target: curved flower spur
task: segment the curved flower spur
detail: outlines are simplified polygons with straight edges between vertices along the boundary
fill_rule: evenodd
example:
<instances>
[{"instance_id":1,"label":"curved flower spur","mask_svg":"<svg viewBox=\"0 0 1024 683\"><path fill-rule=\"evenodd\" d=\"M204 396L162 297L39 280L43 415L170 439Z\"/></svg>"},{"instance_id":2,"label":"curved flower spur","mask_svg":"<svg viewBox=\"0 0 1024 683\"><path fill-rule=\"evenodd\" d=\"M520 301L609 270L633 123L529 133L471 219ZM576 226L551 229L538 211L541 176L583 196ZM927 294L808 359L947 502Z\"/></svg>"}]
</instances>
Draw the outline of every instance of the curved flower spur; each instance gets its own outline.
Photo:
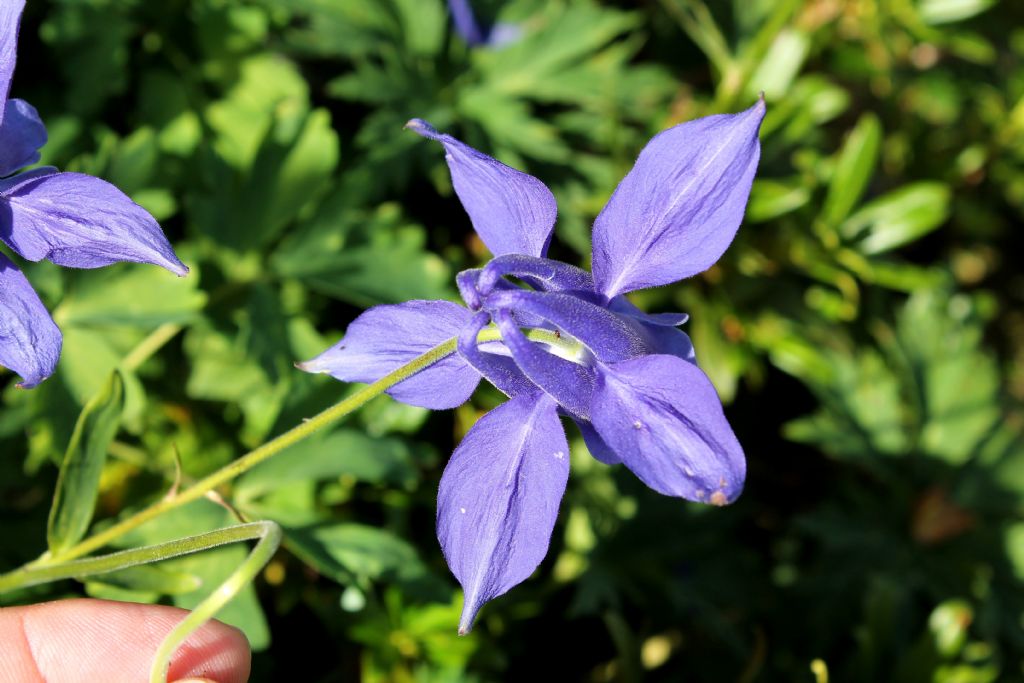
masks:
<instances>
[{"instance_id":1,"label":"curved flower spur","mask_svg":"<svg viewBox=\"0 0 1024 683\"><path fill-rule=\"evenodd\" d=\"M115 187L100 178L43 167L12 175L17 171L40 160L39 150L47 140L47 132L34 106L20 99L7 99L15 68L18 33L25 0L0 0L0 240L19 256L30 261L47 260L66 267L96 268L124 260L158 265L182 277L189 269L178 259L154 217ZM0 251L0 364L22 376L21 388L33 387L53 373L61 351L62 335L25 276L5 254Z\"/></svg>"},{"instance_id":2,"label":"curved flower spur","mask_svg":"<svg viewBox=\"0 0 1024 683\"><path fill-rule=\"evenodd\" d=\"M697 365L689 338L676 327L687 320L684 314L645 314L624 297L628 291L668 284L702 272L716 262L730 244L742 219L759 156L758 130L766 108L762 100L741 114L710 116L673 127L652 138L596 220L593 229L593 275L574 266L545 258L556 216L555 197L541 181L505 165L414 118L406 127L443 145L456 192L481 239L496 257L483 268L460 272L456 281L468 309L446 301L418 301L373 307L352 322L340 343L298 367L346 381L373 382L448 339L458 338L458 352L395 385L388 392L399 401L432 409L450 409L468 400L482 375L511 399L480 418L453 453L440 481L436 529L447 562L466 593L459 633L468 632L481 605L527 578L545 557L568 475L569 449L559 416L573 419L593 456L606 464L623 464L659 493L717 505L729 504L740 494L745 476L745 456L725 417L713 385Z\"/></svg>"}]
</instances>

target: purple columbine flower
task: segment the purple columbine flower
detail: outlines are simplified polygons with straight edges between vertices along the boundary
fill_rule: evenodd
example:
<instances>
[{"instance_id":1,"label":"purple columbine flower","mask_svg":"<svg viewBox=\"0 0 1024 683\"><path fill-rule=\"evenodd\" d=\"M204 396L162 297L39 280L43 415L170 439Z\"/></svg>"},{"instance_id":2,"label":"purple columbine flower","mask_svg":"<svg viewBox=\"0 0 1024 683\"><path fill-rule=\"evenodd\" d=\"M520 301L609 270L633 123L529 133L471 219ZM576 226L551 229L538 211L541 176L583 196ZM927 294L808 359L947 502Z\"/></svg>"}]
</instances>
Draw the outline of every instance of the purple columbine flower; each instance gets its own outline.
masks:
<instances>
[{"instance_id":1,"label":"purple columbine flower","mask_svg":"<svg viewBox=\"0 0 1024 683\"><path fill-rule=\"evenodd\" d=\"M676 126L652 138L593 224L593 273L545 257L556 217L555 198L542 181L507 166L414 118L407 126L444 146L455 189L479 236L496 257L483 268L461 272L456 281L468 309L446 301L414 301L371 308L352 322L341 342L299 367L347 381L373 382L447 339L458 338L458 352L389 389L396 400L432 409L452 408L468 400L483 375L511 399L479 419L456 449L444 471L438 495L437 531L446 559L466 594L459 632L468 632L481 605L527 578L545 556L568 475L569 449L559 416L567 416L577 424L592 455L606 464L624 464L652 489L664 494L720 506L731 502L741 493L746 469L743 451L728 423L713 385L697 365L689 338L677 328L688 317L683 314L645 314L624 297L628 291L668 284L704 271L718 260L731 242L742 219L759 157L758 131L765 111L763 100L741 114L711 116ZM500 341L480 340L480 332L492 323L500 333Z\"/></svg>"},{"instance_id":2,"label":"purple columbine flower","mask_svg":"<svg viewBox=\"0 0 1024 683\"><path fill-rule=\"evenodd\" d=\"M23 100L7 98L16 63L17 38L24 0L0 0L0 113L0 241L21 257L33 262L45 259L62 266L91 269L123 260L156 264L182 277L189 271L175 254L154 217L111 184L89 175L59 172L53 167L44 167L13 175L20 169L40 161L39 150L48 139L45 128L35 108ZM22 376L21 387L34 387L53 373L61 351L62 335L24 275L4 253L0 251L0 364Z\"/></svg>"},{"instance_id":3,"label":"purple columbine flower","mask_svg":"<svg viewBox=\"0 0 1024 683\"><path fill-rule=\"evenodd\" d=\"M500 22L490 26L482 25L478 20L472 8L470 0L448 0L448 5L456 31L470 46L486 45L495 48L508 44L517 40L522 36L522 30L518 25Z\"/></svg>"}]
</instances>

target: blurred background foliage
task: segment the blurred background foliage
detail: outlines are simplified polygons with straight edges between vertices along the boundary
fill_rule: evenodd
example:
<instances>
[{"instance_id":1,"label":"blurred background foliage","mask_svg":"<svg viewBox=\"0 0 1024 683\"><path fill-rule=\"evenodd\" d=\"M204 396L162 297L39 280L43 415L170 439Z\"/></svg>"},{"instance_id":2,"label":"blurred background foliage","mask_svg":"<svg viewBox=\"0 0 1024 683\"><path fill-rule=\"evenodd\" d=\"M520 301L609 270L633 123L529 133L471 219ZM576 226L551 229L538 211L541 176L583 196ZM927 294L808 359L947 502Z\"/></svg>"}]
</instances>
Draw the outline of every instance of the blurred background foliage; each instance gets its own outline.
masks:
<instances>
[{"instance_id":1,"label":"blurred background foliage","mask_svg":"<svg viewBox=\"0 0 1024 683\"><path fill-rule=\"evenodd\" d=\"M723 511L660 497L620 470L592 461L575 434L572 475L548 559L531 580L488 606L471 636L455 636L460 598L433 534L435 492L445 457L470 424L499 397L487 389L455 413L430 414L383 398L334 431L302 444L238 479L224 494L245 516L276 519L286 528L285 546L256 583L226 608L222 618L243 628L256 649L254 681L287 680L300 659L318 681L468 681L529 680L642 681L922 681L970 683L1024 679L1024 239L1024 5L1010 0L619 0L517 0L473 3L484 26L501 22L503 40L471 46L454 30L443 0L31 0L26 11L13 94L37 105L51 133L43 162L108 178L157 216L193 274L182 281L156 269L126 265L78 273L38 263L25 268L66 334L59 373L35 391L20 391L6 373L0 424L0 567L11 568L43 551L49 497L78 412L141 339L161 329L170 342L135 370L123 368L125 413L100 479L97 526L164 494L174 481L176 453L188 482L335 401L352 389L291 367L334 341L361 310L376 303L454 296L453 275L487 259L453 193L440 149L401 129L417 116L546 181L561 206L553 257L587 266L590 223L649 136L684 119L747 108L762 90L768 101L762 161L743 229L720 265L685 283L634 295L645 310L687 310L700 364L714 379L750 461L748 486L739 503ZM245 554L234 546L81 585L70 582L1 597L9 603L79 594L192 606ZM138 530L125 543L148 543L223 526L231 515L203 500Z\"/></svg>"}]
</instances>

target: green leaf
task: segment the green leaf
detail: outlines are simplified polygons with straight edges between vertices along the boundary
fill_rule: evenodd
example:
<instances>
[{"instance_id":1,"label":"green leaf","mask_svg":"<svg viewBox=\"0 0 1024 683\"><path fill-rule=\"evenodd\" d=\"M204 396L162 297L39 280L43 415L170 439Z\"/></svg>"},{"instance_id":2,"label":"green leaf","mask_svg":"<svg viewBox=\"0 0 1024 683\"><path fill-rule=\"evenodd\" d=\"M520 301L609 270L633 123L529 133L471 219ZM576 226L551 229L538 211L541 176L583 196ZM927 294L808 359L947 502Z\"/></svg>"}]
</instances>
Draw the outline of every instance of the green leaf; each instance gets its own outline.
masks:
<instances>
[{"instance_id":1,"label":"green leaf","mask_svg":"<svg viewBox=\"0 0 1024 683\"><path fill-rule=\"evenodd\" d=\"M313 219L283 242L271 258L271 266L278 276L300 279L311 288L361 306L404 301L411 299L441 299L453 296L451 289L451 270L441 258L426 249L426 236L423 227L408 222L396 205L384 204L371 214L352 210L341 193L325 201Z\"/></svg>"},{"instance_id":2,"label":"green leaf","mask_svg":"<svg viewBox=\"0 0 1024 683\"><path fill-rule=\"evenodd\" d=\"M949 215L951 193L947 184L936 182L920 182L904 186L865 205L841 225L840 232L846 239L858 239L858 247L863 253L871 255L882 253L909 243L936 229L945 222Z\"/></svg>"},{"instance_id":3,"label":"green leaf","mask_svg":"<svg viewBox=\"0 0 1024 683\"><path fill-rule=\"evenodd\" d=\"M961 21L982 13L996 4L996 0L919 0L917 8L920 17L925 23L936 25Z\"/></svg>"},{"instance_id":4,"label":"green leaf","mask_svg":"<svg viewBox=\"0 0 1024 683\"><path fill-rule=\"evenodd\" d=\"M871 113L864 113L848 136L844 145L839 154L821 213L819 218L828 226L838 226L848 215L862 195L868 184L877 162L882 136L882 130L877 116Z\"/></svg>"},{"instance_id":5,"label":"green leaf","mask_svg":"<svg viewBox=\"0 0 1024 683\"><path fill-rule=\"evenodd\" d=\"M100 478L109 446L118 430L124 403L123 380L117 371L111 374L105 387L84 408L75 427L62 464L48 522L47 541L51 553L58 554L77 543L84 535L90 524L98 496Z\"/></svg>"},{"instance_id":6,"label":"green leaf","mask_svg":"<svg viewBox=\"0 0 1024 683\"><path fill-rule=\"evenodd\" d=\"M431 57L437 55L442 47L446 31L448 19L445 5L437 0L392 0L400 19L406 49L413 55L420 57Z\"/></svg>"},{"instance_id":7,"label":"green leaf","mask_svg":"<svg viewBox=\"0 0 1024 683\"><path fill-rule=\"evenodd\" d=\"M521 39L498 50L479 50L473 56L485 78L502 96L533 97L535 92L547 89L546 81L563 70L587 60L589 56L616 37L636 27L638 23L638 15L600 7L590 2L572 3L546 3L543 11L533 18L535 29ZM579 84L573 89L586 90L585 84ZM564 98L571 93L562 93Z\"/></svg>"},{"instance_id":8,"label":"green leaf","mask_svg":"<svg viewBox=\"0 0 1024 683\"><path fill-rule=\"evenodd\" d=\"M380 0L347 0L343 2L325 2L321 0L262 0L263 4L275 9L284 9L300 15L302 28L293 29L287 35L289 44L299 51L309 54L357 57L368 53L388 38L396 38L400 30L392 11L391 3ZM438 0L423 0L434 3Z\"/></svg>"},{"instance_id":9,"label":"green leaf","mask_svg":"<svg viewBox=\"0 0 1024 683\"><path fill-rule=\"evenodd\" d=\"M284 321L273 320L270 330L258 330L254 323L267 312L259 308L262 304L258 301L249 301L250 305L238 313L239 329L222 329L203 322L190 328L185 337L185 348L192 360L186 386L187 395L198 399L226 401L241 409L245 419L245 428L241 436L246 443L254 445L265 437L274 424L291 386L290 375L283 372L294 359L285 348L277 345Z\"/></svg>"},{"instance_id":10,"label":"green leaf","mask_svg":"<svg viewBox=\"0 0 1024 683\"><path fill-rule=\"evenodd\" d=\"M75 286L67 295L53 316L62 326L83 327L100 327L123 325L150 329L166 322L183 323L191 321L206 302L206 294L198 289L199 275L193 272L189 277L179 278L155 266L134 264L85 272L76 279Z\"/></svg>"},{"instance_id":11,"label":"green leaf","mask_svg":"<svg viewBox=\"0 0 1024 683\"><path fill-rule=\"evenodd\" d=\"M144 564L102 574L90 579L89 583L93 583L126 590L154 593L161 595L176 595L197 591L202 585L201 579L195 575L183 572L171 571L157 566Z\"/></svg>"},{"instance_id":12,"label":"green leaf","mask_svg":"<svg viewBox=\"0 0 1024 683\"><path fill-rule=\"evenodd\" d=\"M326 575L341 583L362 582L369 580L387 580L412 581L426 575L427 571L417 554L415 548L389 531L355 523L341 523L296 529L286 529L287 544L304 560Z\"/></svg>"},{"instance_id":13,"label":"green leaf","mask_svg":"<svg viewBox=\"0 0 1024 683\"><path fill-rule=\"evenodd\" d=\"M226 97L210 104L205 111L205 121L216 134L213 147L217 155L236 171L244 172L251 168L263 142L271 129L276 116L301 121L309 110L309 87L293 64L275 55L261 54L249 58L240 65L238 75Z\"/></svg>"},{"instance_id":14,"label":"green leaf","mask_svg":"<svg viewBox=\"0 0 1024 683\"><path fill-rule=\"evenodd\" d=\"M240 251L258 248L276 237L284 227L296 218L304 207L318 199L328 187L331 175L338 162L339 146L337 135L331 127L330 116L326 110L318 109L296 120L293 112L284 107L279 107L284 113L277 117L261 142L251 166L235 173L223 167L221 160L207 158L212 170L220 180L210 192L197 196L192 206L194 218L203 232Z\"/></svg>"},{"instance_id":15,"label":"green leaf","mask_svg":"<svg viewBox=\"0 0 1024 683\"><path fill-rule=\"evenodd\" d=\"M807 204L810 198L810 192L808 188L803 186L800 178L782 180L775 180L769 179L755 180L751 191L749 203L747 208L746 219L752 222L761 222L768 221L795 210Z\"/></svg>"},{"instance_id":16,"label":"green leaf","mask_svg":"<svg viewBox=\"0 0 1024 683\"><path fill-rule=\"evenodd\" d=\"M410 487L416 482L417 476L408 447L402 441L392 438L373 439L355 430L341 430L322 438L308 440L291 447L281 454L255 467L240 478L235 486L239 498L252 498L288 482L308 480L322 480L348 476L360 481Z\"/></svg>"},{"instance_id":17,"label":"green leaf","mask_svg":"<svg viewBox=\"0 0 1024 683\"><path fill-rule=\"evenodd\" d=\"M749 95L755 96L762 91L769 100L781 99L786 96L806 59L811 42L808 34L799 30L787 29L780 32L776 37L767 53L749 80Z\"/></svg>"}]
</instances>

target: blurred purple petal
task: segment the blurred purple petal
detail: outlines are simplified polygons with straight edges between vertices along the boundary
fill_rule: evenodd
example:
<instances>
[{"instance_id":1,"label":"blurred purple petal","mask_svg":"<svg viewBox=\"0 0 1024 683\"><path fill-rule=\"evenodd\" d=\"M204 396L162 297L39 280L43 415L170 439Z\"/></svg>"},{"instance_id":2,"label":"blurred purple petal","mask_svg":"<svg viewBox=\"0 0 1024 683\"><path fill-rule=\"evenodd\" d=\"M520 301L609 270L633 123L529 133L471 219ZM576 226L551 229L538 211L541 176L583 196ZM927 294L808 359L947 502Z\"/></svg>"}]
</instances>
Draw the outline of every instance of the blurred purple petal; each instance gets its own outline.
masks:
<instances>
[{"instance_id":1,"label":"blurred purple petal","mask_svg":"<svg viewBox=\"0 0 1024 683\"><path fill-rule=\"evenodd\" d=\"M461 330L471 322L472 314L464 308L448 301L411 301L402 304L376 306L366 311L350 324L342 340L312 360L299 364L300 369L314 373L326 373L342 381L372 383L443 342L458 337ZM458 406L468 400L478 383L481 376L458 355L452 354L391 388L387 393L404 403L431 409L446 409Z\"/></svg>"},{"instance_id":2,"label":"blurred purple petal","mask_svg":"<svg viewBox=\"0 0 1024 683\"><path fill-rule=\"evenodd\" d=\"M16 63L17 43L21 16L26 0L1 0L0 5L0 93L1 101L6 101L9 95L10 87ZM0 123L4 115L0 111Z\"/></svg>"},{"instance_id":3,"label":"blurred purple petal","mask_svg":"<svg viewBox=\"0 0 1024 683\"><path fill-rule=\"evenodd\" d=\"M26 388L34 387L53 373L61 351L62 335L37 295L22 273L7 257L0 253L0 366L11 369L22 377L21 387Z\"/></svg>"},{"instance_id":4,"label":"blurred purple petal","mask_svg":"<svg viewBox=\"0 0 1024 683\"><path fill-rule=\"evenodd\" d=\"M742 219L759 156L758 132L765 109L763 99L746 111L733 115L716 115L681 124L659 134L648 143L595 222L593 233L593 271L598 290L610 299L627 291L667 284L704 271L717 261L731 242Z\"/></svg>"},{"instance_id":5,"label":"blurred purple petal","mask_svg":"<svg viewBox=\"0 0 1024 683\"><path fill-rule=\"evenodd\" d=\"M531 382L555 399L559 405L576 417L588 419L595 378L594 369L559 357L526 338L507 310L500 310L495 317L504 341L509 349L516 364Z\"/></svg>"},{"instance_id":6,"label":"blurred purple petal","mask_svg":"<svg viewBox=\"0 0 1024 683\"><path fill-rule=\"evenodd\" d=\"M189 271L178 259L155 219L116 187L100 179L77 173L57 173L22 183L0 193L0 238L18 254L31 261L47 259L59 265L81 268L95 268L122 261L149 263L161 266L182 277Z\"/></svg>"},{"instance_id":7,"label":"blurred purple petal","mask_svg":"<svg viewBox=\"0 0 1024 683\"><path fill-rule=\"evenodd\" d=\"M717 394L710 381L698 367L674 356L652 355L608 365L600 370L591 410L591 420L602 439L645 484L663 494L720 505L732 502L742 491L746 468L743 451L725 417Z\"/></svg>"},{"instance_id":8,"label":"blurred purple petal","mask_svg":"<svg viewBox=\"0 0 1024 683\"><path fill-rule=\"evenodd\" d=\"M441 142L446 150L446 160L450 169L454 188L480 238L495 256L506 254L545 255L550 241L557 212L555 200L549 189L538 179L507 166L445 134L441 134L421 119L413 119L405 125L422 136Z\"/></svg>"},{"instance_id":9,"label":"blurred purple petal","mask_svg":"<svg viewBox=\"0 0 1024 683\"><path fill-rule=\"evenodd\" d=\"M516 42L522 38L524 33L522 26L516 23L504 22L498 22L489 30L486 40L488 46L492 48L497 49Z\"/></svg>"},{"instance_id":10,"label":"blurred purple petal","mask_svg":"<svg viewBox=\"0 0 1024 683\"><path fill-rule=\"evenodd\" d=\"M569 449L553 400L541 392L516 396L479 419L456 449L445 469L438 492L437 533L448 565L463 587L465 598L459 632L468 633L480 607L489 600L504 593L531 575L546 554L569 472Z\"/></svg>"},{"instance_id":11,"label":"blurred purple petal","mask_svg":"<svg viewBox=\"0 0 1024 683\"><path fill-rule=\"evenodd\" d=\"M473 13L469 0L448 0L448 4L456 31L470 46L485 44L485 37Z\"/></svg>"},{"instance_id":12,"label":"blurred purple petal","mask_svg":"<svg viewBox=\"0 0 1024 683\"><path fill-rule=\"evenodd\" d=\"M4 177L24 167L37 163L40 158L39 149L47 142L47 132L35 108L19 98L6 101L5 113L0 124L0 177Z\"/></svg>"}]
</instances>

